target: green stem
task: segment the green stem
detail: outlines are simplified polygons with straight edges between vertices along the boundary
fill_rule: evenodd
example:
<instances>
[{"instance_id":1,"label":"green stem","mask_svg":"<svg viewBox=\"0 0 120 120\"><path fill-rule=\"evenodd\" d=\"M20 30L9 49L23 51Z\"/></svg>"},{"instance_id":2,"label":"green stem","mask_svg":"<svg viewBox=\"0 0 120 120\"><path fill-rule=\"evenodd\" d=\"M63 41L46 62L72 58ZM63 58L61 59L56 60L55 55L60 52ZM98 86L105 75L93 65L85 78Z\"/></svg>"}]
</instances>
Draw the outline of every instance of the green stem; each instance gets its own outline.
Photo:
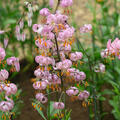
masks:
<instances>
[{"instance_id":1,"label":"green stem","mask_svg":"<svg viewBox=\"0 0 120 120\"><path fill-rule=\"evenodd\" d=\"M50 89L48 87L48 120L51 120L50 111Z\"/></svg>"}]
</instances>

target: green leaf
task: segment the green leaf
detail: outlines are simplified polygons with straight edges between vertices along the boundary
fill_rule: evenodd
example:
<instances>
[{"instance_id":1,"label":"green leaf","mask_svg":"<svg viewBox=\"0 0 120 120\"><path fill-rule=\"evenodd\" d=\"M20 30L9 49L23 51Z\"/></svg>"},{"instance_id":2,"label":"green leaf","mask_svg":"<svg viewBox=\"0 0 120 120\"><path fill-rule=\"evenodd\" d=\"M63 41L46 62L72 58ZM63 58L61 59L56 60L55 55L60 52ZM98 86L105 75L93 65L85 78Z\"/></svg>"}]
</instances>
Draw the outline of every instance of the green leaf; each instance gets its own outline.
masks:
<instances>
[{"instance_id":1,"label":"green leaf","mask_svg":"<svg viewBox=\"0 0 120 120\"><path fill-rule=\"evenodd\" d=\"M6 25L11 24L15 24L16 22L16 20L14 19L7 19L9 20L5 20L3 24Z\"/></svg>"},{"instance_id":2,"label":"green leaf","mask_svg":"<svg viewBox=\"0 0 120 120\"><path fill-rule=\"evenodd\" d=\"M42 111L40 110L38 106L35 107L35 108L39 113L44 120L47 120L44 115ZM37 104L33 103L34 106Z\"/></svg>"}]
</instances>

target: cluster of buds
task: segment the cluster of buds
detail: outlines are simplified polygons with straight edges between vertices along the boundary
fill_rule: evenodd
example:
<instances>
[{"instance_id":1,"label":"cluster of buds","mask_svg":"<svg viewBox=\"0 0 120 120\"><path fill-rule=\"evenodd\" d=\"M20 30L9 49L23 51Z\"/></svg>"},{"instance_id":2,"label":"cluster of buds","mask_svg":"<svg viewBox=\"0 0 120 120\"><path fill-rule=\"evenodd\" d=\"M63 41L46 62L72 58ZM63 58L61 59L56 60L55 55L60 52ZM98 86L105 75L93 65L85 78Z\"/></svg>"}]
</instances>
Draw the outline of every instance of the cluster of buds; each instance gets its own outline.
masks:
<instances>
[{"instance_id":1,"label":"cluster of buds","mask_svg":"<svg viewBox=\"0 0 120 120\"><path fill-rule=\"evenodd\" d=\"M39 24L34 24L32 28L35 33L37 33L37 37L35 39L35 43L39 50L36 54L40 54L35 57L36 64L37 62L39 65L35 71L34 74L36 77L33 84L34 89L37 90L36 99L41 103L45 104L48 100L45 93L47 88L51 90L49 91L56 92L65 93L69 96L75 96L80 100L84 100L88 98L90 93L85 90L83 91L79 90L79 88L75 87L70 87L72 83L76 83L80 84L81 83L86 79L86 74L82 71L77 70L79 69L71 68L81 60L83 56L82 52L72 52L72 44L74 43L75 39L74 34L75 30L74 27L72 27L67 23L68 17L66 14L62 14L60 11L56 11L56 13L52 14L48 8L44 8L40 10L40 14L43 18L44 16L44 21ZM64 109L64 104L60 96L59 101L55 102L54 101L53 108L56 109ZM72 0L61 0L59 4L63 7L67 7L72 5ZM83 31L86 32L91 31L91 27L89 24L88 28L86 25Z\"/></svg>"},{"instance_id":2,"label":"cluster of buds","mask_svg":"<svg viewBox=\"0 0 120 120\"><path fill-rule=\"evenodd\" d=\"M107 58L108 56L112 57L116 57L114 56L118 57L119 60L120 58L120 51L119 53L120 49L120 42L119 38L116 38L111 44L111 40L112 39L108 40L107 44L107 48L101 52L101 57L103 58Z\"/></svg>"},{"instance_id":3,"label":"cluster of buds","mask_svg":"<svg viewBox=\"0 0 120 120\"><path fill-rule=\"evenodd\" d=\"M9 73L5 68L6 65L5 64L7 63L7 65L12 65L12 67L14 67L17 72L20 70L19 59L15 57L7 58L7 62L5 60L5 58L6 54L4 49L0 47L0 63L1 67L0 74L0 93L3 93L4 95L5 96L0 99L3 101L0 101L0 111L5 112L9 112L13 109L14 105L14 101L11 99L11 95L15 95L17 91L17 86L13 83L11 83L8 81L7 80L9 76Z\"/></svg>"},{"instance_id":4,"label":"cluster of buds","mask_svg":"<svg viewBox=\"0 0 120 120\"><path fill-rule=\"evenodd\" d=\"M26 37L26 35L23 31L21 34L21 32L24 26L24 22L22 18L19 23L16 27L15 33L16 35L17 40L20 41L25 41Z\"/></svg>"}]
</instances>

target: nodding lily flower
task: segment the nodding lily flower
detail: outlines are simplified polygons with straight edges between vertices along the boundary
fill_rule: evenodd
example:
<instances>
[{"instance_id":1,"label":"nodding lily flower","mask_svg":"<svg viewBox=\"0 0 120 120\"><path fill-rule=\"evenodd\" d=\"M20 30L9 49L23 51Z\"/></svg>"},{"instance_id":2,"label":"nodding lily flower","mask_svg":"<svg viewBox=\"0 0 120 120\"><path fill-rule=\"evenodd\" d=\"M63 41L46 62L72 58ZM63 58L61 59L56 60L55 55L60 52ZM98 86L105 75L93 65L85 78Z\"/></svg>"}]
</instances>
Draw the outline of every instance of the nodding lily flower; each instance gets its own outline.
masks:
<instances>
[{"instance_id":1,"label":"nodding lily flower","mask_svg":"<svg viewBox=\"0 0 120 120\"><path fill-rule=\"evenodd\" d=\"M12 94L16 94L17 90L17 86L13 83L9 83L11 84L7 84L3 89L5 92L6 96L10 96Z\"/></svg>"},{"instance_id":2,"label":"nodding lily flower","mask_svg":"<svg viewBox=\"0 0 120 120\"><path fill-rule=\"evenodd\" d=\"M45 103L48 101L47 97L45 97L43 93L37 93L36 95L36 99L42 103L44 104Z\"/></svg>"},{"instance_id":3,"label":"nodding lily flower","mask_svg":"<svg viewBox=\"0 0 120 120\"><path fill-rule=\"evenodd\" d=\"M17 72L21 71L20 70L19 58L13 57L11 57L7 59L7 64L10 65L14 65L15 67Z\"/></svg>"},{"instance_id":4,"label":"nodding lily flower","mask_svg":"<svg viewBox=\"0 0 120 120\"><path fill-rule=\"evenodd\" d=\"M62 70L69 69L72 65L72 64L71 60L67 59L66 59L61 62L56 63L56 68L61 70L62 68Z\"/></svg>"},{"instance_id":5,"label":"nodding lily flower","mask_svg":"<svg viewBox=\"0 0 120 120\"><path fill-rule=\"evenodd\" d=\"M75 87L70 87L66 92L67 95L69 96L73 96L78 94L79 92L79 90Z\"/></svg>"},{"instance_id":6,"label":"nodding lily flower","mask_svg":"<svg viewBox=\"0 0 120 120\"><path fill-rule=\"evenodd\" d=\"M70 55L70 59L73 61L77 61L81 59L82 59L83 54L80 52L74 52L76 53L71 53Z\"/></svg>"},{"instance_id":7,"label":"nodding lily flower","mask_svg":"<svg viewBox=\"0 0 120 120\"><path fill-rule=\"evenodd\" d=\"M54 109L64 109L64 103L62 102L54 102L53 105Z\"/></svg>"},{"instance_id":8,"label":"nodding lily flower","mask_svg":"<svg viewBox=\"0 0 120 120\"><path fill-rule=\"evenodd\" d=\"M3 112L8 112L13 109L14 105L14 104L13 100L9 98L6 96L5 97L7 101L1 101L0 104L0 110Z\"/></svg>"},{"instance_id":9,"label":"nodding lily flower","mask_svg":"<svg viewBox=\"0 0 120 120\"><path fill-rule=\"evenodd\" d=\"M4 60L4 59L6 55L6 54L4 49L0 47L0 61L3 60Z\"/></svg>"},{"instance_id":10,"label":"nodding lily flower","mask_svg":"<svg viewBox=\"0 0 120 120\"><path fill-rule=\"evenodd\" d=\"M47 85L48 84L44 81L38 81L34 83L33 84L34 89L37 89L42 90L46 89Z\"/></svg>"},{"instance_id":11,"label":"nodding lily flower","mask_svg":"<svg viewBox=\"0 0 120 120\"><path fill-rule=\"evenodd\" d=\"M88 98L90 94L88 91L84 90L84 91L79 93L78 98L79 100L83 100Z\"/></svg>"},{"instance_id":12,"label":"nodding lily flower","mask_svg":"<svg viewBox=\"0 0 120 120\"><path fill-rule=\"evenodd\" d=\"M3 68L0 72L0 81L6 81L4 80L8 79L9 75L8 71L4 69Z\"/></svg>"},{"instance_id":13,"label":"nodding lily flower","mask_svg":"<svg viewBox=\"0 0 120 120\"><path fill-rule=\"evenodd\" d=\"M35 33L36 31L39 35L42 31L43 29L43 26L39 24L34 24L32 28Z\"/></svg>"},{"instance_id":14,"label":"nodding lily flower","mask_svg":"<svg viewBox=\"0 0 120 120\"><path fill-rule=\"evenodd\" d=\"M120 60L120 41L117 37L111 44L111 40L112 39L108 40L107 44L107 48L109 53L109 55L117 56Z\"/></svg>"}]
</instances>

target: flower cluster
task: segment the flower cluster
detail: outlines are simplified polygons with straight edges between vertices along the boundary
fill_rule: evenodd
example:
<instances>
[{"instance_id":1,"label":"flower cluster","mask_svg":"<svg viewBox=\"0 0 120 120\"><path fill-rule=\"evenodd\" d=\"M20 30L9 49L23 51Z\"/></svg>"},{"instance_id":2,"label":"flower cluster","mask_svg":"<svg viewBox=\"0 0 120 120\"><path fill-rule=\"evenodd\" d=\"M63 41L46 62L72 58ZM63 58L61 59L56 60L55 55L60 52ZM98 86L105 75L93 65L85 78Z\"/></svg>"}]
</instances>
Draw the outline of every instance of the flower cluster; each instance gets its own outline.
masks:
<instances>
[{"instance_id":1,"label":"flower cluster","mask_svg":"<svg viewBox=\"0 0 120 120\"><path fill-rule=\"evenodd\" d=\"M83 56L82 52L72 52L72 45L75 40L74 34L75 30L74 27L72 27L67 23L68 17L67 15L60 13L60 11L56 11L56 13L52 14L48 8L44 8L40 10L40 15L44 17L45 21L39 24L34 24L32 28L34 32L38 35L36 39L35 38L35 43L38 48L39 49L38 54L35 58L36 63L40 64L34 72L34 74L36 77L33 84L34 89L39 91L36 93L36 98L39 102L44 104L48 101L46 95L44 95L46 89L50 89L50 91L56 91L61 93L62 91L68 95L69 96L76 96L79 100L83 100L88 98L90 93L85 90L83 91L80 90L76 87L69 87L70 84L67 84L67 87L65 87L65 84L70 82L72 79L72 83L73 81L77 83L82 83L82 81L86 79L86 74L83 72L75 68L72 68L77 62L81 60ZM56 109L62 109L64 108L64 104L61 99L61 96L59 100L60 101L54 102L53 107ZM67 7L72 5L72 0L60 0L60 5L64 7ZM82 31L90 31L92 26L88 25L90 26L85 26ZM68 79L71 79L69 82ZM65 89L68 88L70 89Z\"/></svg>"},{"instance_id":2,"label":"flower cluster","mask_svg":"<svg viewBox=\"0 0 120 120\"><path fill-rule=\"evenodd\" d=\"M2 67L2 69L0 71L0 93L3 93L4 95L5 96L0 99L3 101L0 101L0 111L7 112L8 112L13 109L14 105L14 101L11 99L11 95L12 95L16 94L17 90L17 86L13 83L7 82L7 80L9 76L9 72L4 68L6 63L5 58L6 54L4 49L0 47L0 62L1 60L0 64ZM11 66L16 68L14 69L18 72L20 70L19 59L15 57L10 57L12 58L8 58L7 61L7 65L13 65Z\"/></svg>"}]
</instances>

